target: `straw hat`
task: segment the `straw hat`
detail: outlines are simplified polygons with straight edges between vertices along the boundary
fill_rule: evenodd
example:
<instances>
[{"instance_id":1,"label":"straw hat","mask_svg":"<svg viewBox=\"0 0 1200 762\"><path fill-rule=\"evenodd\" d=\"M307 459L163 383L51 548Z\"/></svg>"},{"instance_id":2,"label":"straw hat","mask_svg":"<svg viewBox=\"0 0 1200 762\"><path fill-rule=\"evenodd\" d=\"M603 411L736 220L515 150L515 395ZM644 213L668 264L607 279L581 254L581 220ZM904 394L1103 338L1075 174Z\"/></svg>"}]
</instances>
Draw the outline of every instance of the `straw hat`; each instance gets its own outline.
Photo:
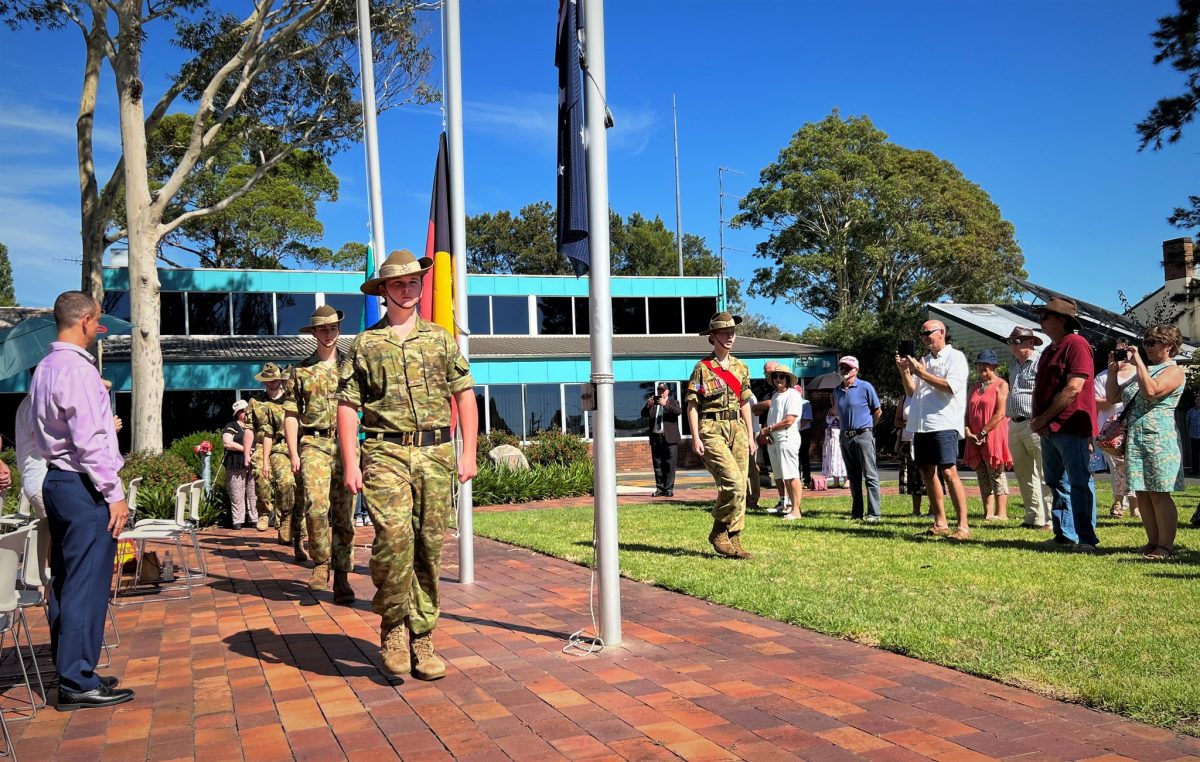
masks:
<instances>
[{"instance_id":1,"label":"straw hat","mask_svg":"<svg viewBox=\"0 0 1200 762\"><path fill-rule=\"evenodd\" d=\"M298 333L312 333L315 328L330 325L339 325L344 316L343 311L335 309L328 305L321 305L312 313L309 324L298 329Z\"/></svg>"},{"instance_id":2,"label":"straw hat","mask_svg":"<svg viewBox=\"0 0 1200 762\"><path fill-rule=\"evenodd\" d=\"M360 286L361 292L367 295L374 296L379 295L379 288L385 281L407 275L422 274L428 271L433 265L433 260L426 257L416 258L414 254L405 248L391 253L380 266L377 277L369 279Z\"/></svg>"},{"instance_id":3,"label":"straw hat","mask_svg":"<svg viewBox=\"0 0 1200 762\"><path fill-rule=\"evenodd\" d=\"M281 381L287 380L283 369L274 362L266 362L262 367L261 372L255 375L255 379L260 382Z\"/></svg>"},{"instance_id":4,"label":"straw hat","mask_svg":"<svg viewBox=\"0 0 1200 762\"><path fill-rule=\"evenodd\" d=\"M709 326L707 329L700 331L698 335L703 336L710 335L713 331L723 329L732 328L741 323L743 319L739 316L732 315L728 312L720 312L715 314L711 317Z\"/></svg>"},{"instance_id":5,"label":"straw hat","mask_svg":"<svg viewBox=\"0 0 1200 762\"><path fill-rule=\"evenodd\" d=\"M795 386L798 382L798 377L784 364L776 362L768 364L771 366L767 372L767 379L771 380L770 376L774 373L782 373L788 376L790 386Z\"/></svg>"}]
</instances>

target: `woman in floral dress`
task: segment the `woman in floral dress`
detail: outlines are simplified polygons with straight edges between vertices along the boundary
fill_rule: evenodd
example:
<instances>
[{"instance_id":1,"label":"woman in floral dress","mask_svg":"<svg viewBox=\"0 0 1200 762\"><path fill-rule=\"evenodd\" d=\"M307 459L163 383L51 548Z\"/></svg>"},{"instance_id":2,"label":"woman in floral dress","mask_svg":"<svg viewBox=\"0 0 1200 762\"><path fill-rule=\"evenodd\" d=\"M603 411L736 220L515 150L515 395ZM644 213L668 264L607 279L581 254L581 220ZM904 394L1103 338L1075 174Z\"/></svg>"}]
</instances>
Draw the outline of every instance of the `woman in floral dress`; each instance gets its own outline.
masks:
<instances>
[{"instance_id":1,"label":"woman in floral dress","mask_svg":"<svg viewBox=\"0 0 1200 762\"><path fill-rule=\"evenodd\" d=\"M1122 401L1131 410L1126 420L1125 454L1129 488L1137 493L1139 507L1148 542L1140 551L1147 560L1163 560L1173 556L1178 517L1171 492L1184 489L1181 455L1174 416L1174 412L1183 391L1184 372L1172 359L1183 343L1179 329L1169 325L1156 325L1147 330L1142 342L1149 365L1134 351L1131 358L1137 369L1137 380L1120 389L1117 377L1117 364L1113 353L1108 353L1109 371L1106 393L1109 402Z\"/></svg>"}]
</instances>

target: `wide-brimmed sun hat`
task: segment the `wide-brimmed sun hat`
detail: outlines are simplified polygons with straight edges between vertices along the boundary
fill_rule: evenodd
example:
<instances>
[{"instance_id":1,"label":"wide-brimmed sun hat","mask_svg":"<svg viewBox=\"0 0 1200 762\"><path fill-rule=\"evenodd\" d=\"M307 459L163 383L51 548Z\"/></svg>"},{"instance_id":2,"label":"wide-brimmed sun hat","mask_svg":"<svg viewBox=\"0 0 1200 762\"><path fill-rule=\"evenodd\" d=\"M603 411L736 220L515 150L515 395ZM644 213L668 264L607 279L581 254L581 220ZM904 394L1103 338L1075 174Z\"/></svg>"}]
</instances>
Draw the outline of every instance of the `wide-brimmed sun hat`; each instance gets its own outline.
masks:
<instances>
[{"instance_id":1,"label":"wide-brimmed sun hat","mask_svg":"<svg viewBox=\"0 0 1200 762\"><path fill-rule=\"evenodd\" d=\"M699 332L699 336L706 336L717 330L733 328L744 320L739 316L732 315L728 312L719 312L710 317L710 323L708 328Z\"/></svg>"},{"instance_id":2,"label":"wide-brimmed sun hat","mask_svg":"<svg viewBox=\"0 0 1200 762\"><path fill-rule=\"evenodd\" d=\"M1030 328L1019 326L1015 326L1010 334L1007 338L1008 343L1011 343L1015 340L1031 340L1035 346L1040 346L1044 343L1040 337Z\"/></svg>"},{"instance_id":3,"label":"wide-brimmed sun hat","mask_svg":"<svg viewBox=\"0 0 1200 762\"><path fill-rule=\"evenodd\" d=\"M321 305L312 313L309 324L298 328L299 333L311 333L317 328L330 325L339 325L344 316L343 311L334 308L328 305Z\"/></svg>"},{"instance_id":4,"label":"wide-brimmed sun hat","mask_svg":"<svg viewBox=\"0 0 1200 762\"><path fill-rule=\"evenodd\" d=\"M282 381L286 380L286 375L281 367L273 362L266 362L262 367L261 372L255 375L255 379L261 382Z\"/></svg>"},{"instance_id":5,"label":"wide-brimmed sun hat","mask_svg":"<svg viewBox=\"0 0 1200 762\"><path fill-rule=\"evenodd\" d=\"M377 277L366 280L360 287L362 293L372 296L378 295L380 287L385 281L407 275L422 274L428 271L433 265L433 260L426 257L416 258L414 254L405 248L393 252L386 258L379 268Z\"/></svg>"},{"instance_id":6,"label":"wide-brimmed sun hat","mask_svg":"<svg viewBox=\"0 0 1200 762\"><path fill-rule=\"evenodd\" d=\"M790 386L795 386L798 382L798 377L785 365L781 363L774 363L773 366L767 374L768 380L772 380L771 375L775 373L782 373L786 375Z\"/></svg>"},{"instance_id":7,"label":"wide-brimmed sun hat","mask_svg":"<svg viewBox=\"0 0 1200 762\"><path fill-rule=\"evenodd\" d=\"M1077 304L1072 300L1062 297L1054 297L1045 304L1038 308L1039 313L1049 313L1057 315L1063 318L1068 329L1073 330L1082 330L1082 325L1076 316L1077 312Z\"/></svg>"}]
</instances>

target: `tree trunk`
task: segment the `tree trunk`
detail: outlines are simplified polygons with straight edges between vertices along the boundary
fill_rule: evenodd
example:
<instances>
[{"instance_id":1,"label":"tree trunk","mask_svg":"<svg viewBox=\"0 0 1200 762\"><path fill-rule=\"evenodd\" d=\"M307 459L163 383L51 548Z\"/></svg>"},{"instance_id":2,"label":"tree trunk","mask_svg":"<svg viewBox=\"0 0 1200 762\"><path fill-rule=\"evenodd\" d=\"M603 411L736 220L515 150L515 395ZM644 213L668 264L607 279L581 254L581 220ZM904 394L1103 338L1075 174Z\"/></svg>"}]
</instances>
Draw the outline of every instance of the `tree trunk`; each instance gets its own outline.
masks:
<instances>
[{"instance_id":1,"label":"tree trunk","mask_svg":"<svg viewBox=\"0 0 1200 762\"><path fill-rule=\"evenodd\" d=\"M126 196L131 319L136 325L132 339L132 413L133 423L132 450L162 451L162 405L164 382L159 330L160 318L160 287L156 264L159 221L158 214L152 204L147 171L147 146L140 74L139 0L122 0L117 15L120 23L119 52L115 66L118 89Z\"/></svg>"},{"instance_id":2,"label":"tree trunk","mask_svg":"<svg viewBox=\"0 0 1200 762\"><path fill-rule=\"evenodd\" d=\"M93 138L96 101L107 36L104 13L93 13L93 26L86 38L85 68L77 125L77 148L81 201L82 275L81 290L91 294L99 301L103 301L102 258L106 244L105 237L106 220L100 219L99 194L95 171Z\"/></svg>"}]
</instances>

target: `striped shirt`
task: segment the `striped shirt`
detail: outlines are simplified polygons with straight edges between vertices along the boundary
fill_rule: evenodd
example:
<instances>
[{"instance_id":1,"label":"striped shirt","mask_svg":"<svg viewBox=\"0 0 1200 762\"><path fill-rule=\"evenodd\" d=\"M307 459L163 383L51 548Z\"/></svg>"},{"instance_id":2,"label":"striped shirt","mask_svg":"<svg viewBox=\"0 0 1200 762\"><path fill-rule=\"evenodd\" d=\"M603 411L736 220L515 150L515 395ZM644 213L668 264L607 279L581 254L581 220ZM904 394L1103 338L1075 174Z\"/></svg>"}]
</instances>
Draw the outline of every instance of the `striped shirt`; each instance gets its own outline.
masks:
<instances>
[{"instance_id":1,"label":"striped shirt","mask_svg":"<svg viewBox=\"0 0 1200 762\"><path fill-rule=\"evenodd\" d=\"M1041 352L1035 352L1028 361L1020 362L1015 357L1008 367L1009 394L1006 405L1006 416L1011 419L1018 418L1033 418L1032 405L1034 383Z\"/></svg>"}]
</instances>

